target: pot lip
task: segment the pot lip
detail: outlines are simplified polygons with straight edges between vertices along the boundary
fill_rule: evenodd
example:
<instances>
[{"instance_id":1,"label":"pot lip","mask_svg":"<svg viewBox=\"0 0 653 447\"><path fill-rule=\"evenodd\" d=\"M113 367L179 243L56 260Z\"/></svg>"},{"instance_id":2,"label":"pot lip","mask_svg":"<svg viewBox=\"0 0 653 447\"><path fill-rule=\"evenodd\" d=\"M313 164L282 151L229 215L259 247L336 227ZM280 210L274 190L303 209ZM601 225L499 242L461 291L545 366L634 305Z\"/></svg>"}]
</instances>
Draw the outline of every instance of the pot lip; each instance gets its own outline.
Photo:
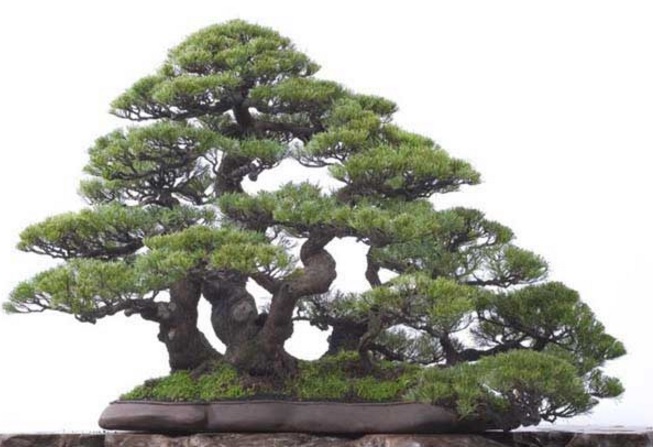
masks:
<instances>
[{"instance_id":1,"label":"pot lip","mask_svg":"<svg viewBox=\"0 0 653 447\"><path fill-rule=\"evenodd\" d=\"M174 406L199 406L222 405L248 405L257 404L310 405L345 406L365 407L370 406L378 407L389 406L401 406L414 405L432 407L446 409L443 407L422 402L410 401L367 402L323 401L319 400L265 399L240 399L238 400L197 401L190 401L186 402L182 401L165 401L143 400L117 400L113 401L108 405L151 405Z\"/></svg>"}]
</instances>

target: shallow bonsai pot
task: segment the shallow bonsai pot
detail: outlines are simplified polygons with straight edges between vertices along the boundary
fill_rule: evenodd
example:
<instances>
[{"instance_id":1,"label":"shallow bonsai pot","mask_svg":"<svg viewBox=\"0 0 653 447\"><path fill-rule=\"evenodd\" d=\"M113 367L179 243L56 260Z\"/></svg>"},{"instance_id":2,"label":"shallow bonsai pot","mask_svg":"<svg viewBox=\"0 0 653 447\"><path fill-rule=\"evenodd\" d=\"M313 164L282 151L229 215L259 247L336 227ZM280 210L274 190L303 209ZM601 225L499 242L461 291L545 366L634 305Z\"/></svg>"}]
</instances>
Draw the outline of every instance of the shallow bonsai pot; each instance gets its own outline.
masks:
<instances>
[{"instance_id":1,"label":"shallow bonsai pot","mask_svg":"<svg viewBox=\"0 0 653 447\"><path fill-rule=\"evenodd\" d=\"M101 415L99 424L103 429L118 430L171 432L295 432L328 434L421 433L447 433L463 431L480 431L478 427L472 427L459 421L454 413L441 407L418 403L355 403L251 400L253 401L225 401L210 403L175 403L144 401L117 401L110 404Z\"/></svg>"}]
</instances>

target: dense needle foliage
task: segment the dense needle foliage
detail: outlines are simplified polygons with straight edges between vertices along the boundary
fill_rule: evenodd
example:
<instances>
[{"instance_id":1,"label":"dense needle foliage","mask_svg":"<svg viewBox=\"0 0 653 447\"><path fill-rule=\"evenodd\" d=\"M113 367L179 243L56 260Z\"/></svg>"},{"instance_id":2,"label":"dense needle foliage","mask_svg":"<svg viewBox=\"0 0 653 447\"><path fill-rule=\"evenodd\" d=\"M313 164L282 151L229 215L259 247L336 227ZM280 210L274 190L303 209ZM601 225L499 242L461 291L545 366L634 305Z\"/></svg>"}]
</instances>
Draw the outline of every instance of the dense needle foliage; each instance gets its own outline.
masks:
<instances>
[{"instance_id":1,"label":"dense needle foliage","mask_svg":"<svg viewBox=\"0 0 653 447\"><path fill-rule=\"evenodd\" d=\"M62 259L61 264L17 285L4 307L9 312L61 311L87 323L122 312L159 324L159 338L168 351L172 376L139 387L126 397L201 400L240 398L262 392L300 399L415 400L449 407L462 417L505 429L590 411L600 397L615 397L623 391L619 381L601 373L605 361L624 355L623 345L608 334L576 292L560 283L546 281L548 265L541 257L514 244L512 230L472 208L434 209L432 198L481 181L471 164L453 157L429 138L402 129L392 122L396 107L389 99L355 93L336 83L315 77L319 67L284 37L270 29L236 20L202 29L171 50L158 71L139 80L112 103L112 114L138 123L98 138L91 148L80 192L90 206L82 211L51 217L22 231L18 249ZM328 253L329 242L352 237L366 250L365 278L370 289L360 294L335 290L336 260ZM297 319L331 332L328 351L318 363L300 362L283 349ZM273 175L284 160L308 172L330 175L340 186L327 190L315 182L285 183L274 191L250 192L261 174ZM212 304L211 323L227 351L218 353L197 328L197 305L204 298ZM270 307L260 310L246 286L255 282L269 293Z\"/></svg>"}]
</instances>

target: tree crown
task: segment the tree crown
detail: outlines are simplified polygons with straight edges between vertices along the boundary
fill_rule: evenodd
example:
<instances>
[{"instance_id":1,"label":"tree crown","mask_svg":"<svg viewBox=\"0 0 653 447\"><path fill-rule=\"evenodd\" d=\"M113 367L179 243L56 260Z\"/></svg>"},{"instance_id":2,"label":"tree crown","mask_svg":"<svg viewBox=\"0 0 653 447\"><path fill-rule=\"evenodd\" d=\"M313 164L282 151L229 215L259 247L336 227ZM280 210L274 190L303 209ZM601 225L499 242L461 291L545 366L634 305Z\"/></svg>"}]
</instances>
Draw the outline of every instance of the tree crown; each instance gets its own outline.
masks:
<instances>
[{"instance_id":1,"label":"tree crown","mask_svg":"<svg viewBox=\"0 0 653 447\"><path fill-rule=\"evenodd\" d=\"M456 409L462 418L483 418L502 428L586 412L596 403L595 398L620 395L621 383L601 373L605 361L624 355L623 345L608 334L576 292L560 283L546 281L548 266L540 256L515 245L512 230L471 208L434 209L431 198L479 183L480 177L468 162L454 158L429 138L403 130L392 122L397 105L385 98L357 94L334 82L315 78L318 67L286 38L267 28L237 20L199 30L173 49L155 74L142 78L112 103L112 113L140 124L100 136L91 147L80 192L90 206L79 212L51 217L22 231L18 249L62 259L64 263L19 284L3 307L9 312L62 311L88 323L121 312L158 323L174 371L200 369L207 360L233 365L242 375L294 377L296 361L282 347L292 333L293 320L305 320L322 329L332 329L328 355L354 350L364 370L372 371L379 361L419 367L419 380L411 382L405 396ZM360 294L333 290L337 263L327 249L331 240L352 236L367 250L365 276L370 289ZM331 191L309 182L284 184L275 190L252 193L248 185L289 158L307 168L324 169L340 185ZM225 354L216 353L196 327L198 301L203 295L211 304L213 329L227 347ZM261 285L272 297L267 313L259 310L246 287L248 281Z\"/></svg>"}]
</instances>

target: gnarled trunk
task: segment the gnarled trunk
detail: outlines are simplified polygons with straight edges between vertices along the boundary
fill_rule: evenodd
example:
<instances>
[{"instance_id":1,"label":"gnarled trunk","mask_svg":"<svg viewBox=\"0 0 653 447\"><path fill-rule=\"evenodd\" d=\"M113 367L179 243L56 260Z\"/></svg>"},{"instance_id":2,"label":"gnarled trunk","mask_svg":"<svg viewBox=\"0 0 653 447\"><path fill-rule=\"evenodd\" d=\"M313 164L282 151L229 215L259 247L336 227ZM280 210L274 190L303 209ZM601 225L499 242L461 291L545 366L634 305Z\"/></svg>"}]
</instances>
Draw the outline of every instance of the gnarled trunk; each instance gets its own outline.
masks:
<instances>
[{"instance_id":1,"label":"gnarled trunk","mask_svg":"<svg viewBox=\"0 0 653 447\"><path fill-rule=\"evenodd\" d=\"M300 250L300 258L304 266L303 271L291 280L286 281L278 287L273 296L270 308L270 313L258 336L260 345L264 351L262 358L269 362L269 369L278 375L293 374L297 362L283 350L284 343L293 333L293 315L298 301L301 297L323 293L327 292L336 276L335 261L331 255L325 250L325 246L334 238L334 234L326 231L320 232L316 231L304 242Z\"/></svg>"},{"instance_id":2,"label":"gnarled trunk","mask_svg":"<svg viewBox=\"0 0 653 447\"><path fill-rule=\"evenodd\" d=\"M256 323L259 316L254 299L246 289L247 276L238 273L216 272L204 280L202 284L202 294L212 305L211 322L217 338L227 347L227 351L256 335L260 328Z\"/></svg>"},{"instance_id":3,"label":"gnarled trunk","mask_svg":"<svg viewBox=\"0 0 653 447\"><path fill-rule=\"evenodd\" d=\"M297 360L284 350L285 341L292 335L293 329L292 317L298 300L304 296L326 292L335 278L335 262L331 256L323 247L333 238L333 234L312 234L301 248L300 257L304 265L303 272L290 280L280 282L270 286L273 296L269 314L258 314L253 297L246 290L246 276L232 273L218 272L204 281L202 291L205 297L212 305L212 322L216 335L228 346L224 359L242 371L254 375L279 379L293 374L296 369Z\"/></svg>"},{"instance_id":4,"label":"gnarled trunk","mask_svg":"<svg viewBox=\"0 0 653 447\"><path fill-rule=\"evenodd\" d=\"M334 355L342 351L354 351L358 349L362 337L367 331L367 323L362 323L345 320L341 321L334 321L332 324L332 332L328 339L329 346L325 356Z\"/></svg>"},{"instance_id":5,"label":"gnarled trunk","mask_svg":"<svg viewBox=\"0 0 653 447\"><path fill-rule=\"evenodd\" d=\"M302 273L291 280L282 282L269 278L268 289L273 295L269 314L258 314L254 299L246 290L247 276L235 273L217 272L211 277L205 279L202 286L202 293L212 306L211 320L216 335L227 347L224 359L248 374L282 378L294 373L297 361L284 350L285 341L292 335L293 329L292 319L297 300L303 296L326 292L336 276L335 261L324 248L336 235L326 231L315 231L303 244L300 253L304 268ZM247 159L227 155L222 160L216 176L215 190L217 195L243 191L241 183L245 175L255 173ZM244 136L255 131L254 120L247 109L238 105L234 109L234 116ZM260 227L250 224L247 229L264 232L266 226Z\"/></svg>"},{"instance_id":6,"label":"gnarled trunk","mask_svg":"<svg viewBox=\"0 0 653 447\"><path fill-rule=\"evenodd\" d=\"M204 335L197 327L198 312L197 307L201 294L200 282L189 279L182 279L173 284L170 289L170 302L158 312L159 332L158 339L165 344L169 357L169 364L172 372L183 370L193 370L201 367L207 362L221 358L220 354L214 349Z\"/></svg>"},{"instance_id":7,"label":"gnarled trunk","mask_svg":"<svg viewBox=\"0 0 653 447\"><path fill-rule=\"evenodd\" d=\"M244 372L252 375L276 377L285 376L293 372L296 360L283 350L283 343L272 343L262 334L262 329L267 319L267 313L259 314L256 308L255 300L246 289L247 276L235 273L216 272L202 283L202 292L204 296L212 305L211 321L216 335L227 347L225 355L225 360Z\"/></svg>"}]
</instances>

